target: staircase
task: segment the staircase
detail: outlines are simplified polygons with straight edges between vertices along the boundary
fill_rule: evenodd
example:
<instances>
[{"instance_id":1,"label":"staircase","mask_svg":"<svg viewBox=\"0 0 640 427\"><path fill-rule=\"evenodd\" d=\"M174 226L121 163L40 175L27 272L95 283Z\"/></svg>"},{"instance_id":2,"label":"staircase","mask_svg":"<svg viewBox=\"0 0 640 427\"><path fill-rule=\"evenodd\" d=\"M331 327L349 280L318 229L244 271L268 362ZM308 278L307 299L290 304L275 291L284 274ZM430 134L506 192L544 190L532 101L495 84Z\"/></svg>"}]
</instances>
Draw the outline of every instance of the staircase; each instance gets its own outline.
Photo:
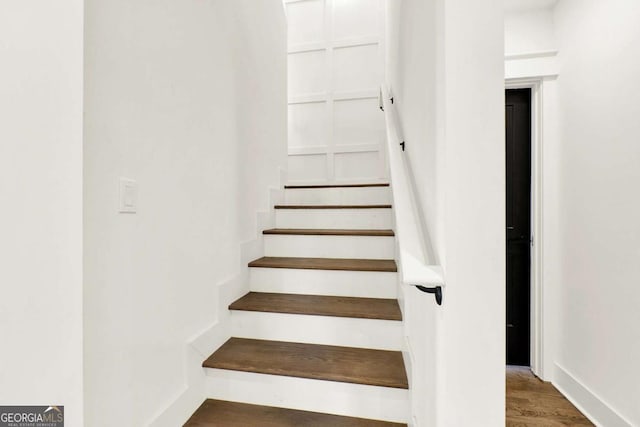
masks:
<instances>
[{"instance_id":1,"label":"staircase","mask_svg":"<svg viewBox=\"0 0 640 427\"><path fill-rule=\"evenodd\" d=\"M409 415L408 381L402 354L403 342L402 315L397 299L397 274L390 188L388 184L354 184L349 185L285 186L285 204L276 206L276 229L263 230L265 256L250 262L250 292L230 305L232 337L203 362L206 373L206 400L185 426L405 426Z\"/></svg>"}]
</instances>

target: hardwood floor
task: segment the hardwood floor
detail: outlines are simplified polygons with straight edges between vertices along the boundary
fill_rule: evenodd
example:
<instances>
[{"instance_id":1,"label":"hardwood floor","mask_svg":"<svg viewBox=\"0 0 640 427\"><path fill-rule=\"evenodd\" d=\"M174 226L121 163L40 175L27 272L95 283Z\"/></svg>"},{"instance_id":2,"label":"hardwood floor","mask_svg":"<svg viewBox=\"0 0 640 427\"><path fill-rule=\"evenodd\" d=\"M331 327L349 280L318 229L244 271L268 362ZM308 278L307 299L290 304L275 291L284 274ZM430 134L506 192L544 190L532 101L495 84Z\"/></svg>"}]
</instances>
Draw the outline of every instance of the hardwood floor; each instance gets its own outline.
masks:
<instances>
[{"instance_id":1,"label":"hardwood floor","mask_svg":"<svg viewBox=\"0 0 640 427\"><path fill-rule=\"evenodd\" d=\"M506 370L506 427L527 427L586 426L594 425L581 413L551 384L542 381L533 375L529 368L508 366Z\"/></svg>"}]
</instances>

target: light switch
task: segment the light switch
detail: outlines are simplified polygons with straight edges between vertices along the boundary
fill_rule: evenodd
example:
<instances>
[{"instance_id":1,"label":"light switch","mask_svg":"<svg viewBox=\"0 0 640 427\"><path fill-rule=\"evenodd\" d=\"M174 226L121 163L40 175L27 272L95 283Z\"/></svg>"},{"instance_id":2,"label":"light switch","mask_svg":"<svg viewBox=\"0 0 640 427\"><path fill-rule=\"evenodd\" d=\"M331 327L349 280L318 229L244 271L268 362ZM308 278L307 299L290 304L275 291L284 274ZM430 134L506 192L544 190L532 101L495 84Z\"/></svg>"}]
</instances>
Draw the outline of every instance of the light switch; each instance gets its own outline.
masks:
<instances>
[{"instance_id":1,"label":"light switch","mask_svg":"<svg viewBox=\"0 0 640 427\"><path fill-rule=\"evenodd\" d=\"M130 179L121 177L119 183L119 213L137 213L137 194L138 190L137 181Z\"/></svg>"}]
</instances>

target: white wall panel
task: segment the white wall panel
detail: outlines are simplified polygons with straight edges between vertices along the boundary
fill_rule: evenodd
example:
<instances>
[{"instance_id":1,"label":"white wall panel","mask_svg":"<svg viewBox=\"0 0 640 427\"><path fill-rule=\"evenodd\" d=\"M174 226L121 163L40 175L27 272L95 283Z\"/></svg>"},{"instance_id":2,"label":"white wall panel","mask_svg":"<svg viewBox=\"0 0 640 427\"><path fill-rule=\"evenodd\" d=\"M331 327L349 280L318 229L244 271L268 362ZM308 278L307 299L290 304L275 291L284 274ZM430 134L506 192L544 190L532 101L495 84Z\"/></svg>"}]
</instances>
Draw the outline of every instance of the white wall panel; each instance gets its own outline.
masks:
<instances>
[{"instance_id":1,"label":"white wall panel","mask_svg":"<svg viewBox=\"0 0 640 427\"><path fill-rule=\"evenodd\" d=\"M384 116L380 113L377 102L378 91L384 75L384 10L382 0L285 0L287 10L289 55L289 147L290 165L289 178L290 182L336 182L354 179L372 182L387 181L381 142L384 137ZM319 172L320 159L309 154L324 154L324 172ZM362 152L361 157L345 153ZM356 169L346 170L354 165Z\"/></svg>"},{"instance_id":2,"label":"white wall panel","mask_svg":"<svg viewBox=\"0 0 640 427\"><path fill-rule=\"evenodd\" d=\"M334 116L333 121L333 138L336 145L369 144L373 143L378 144L384 142L384 123L381 119L382 112L378 109L378 103L376 99L348 99L334 102L333 112Z\"/></svg>"},{"instance_id":3,"label":"white wall panel","mask_svg":"<svg viewBox=\"0 0 640 427\"><path fill-rule=\"evenodd\" d=\"M338 180L349 180L358 181L370 176L374 175L381 166L380 156L378 152L352 152L350 153L339 153L334 156L335 168L335 175Z\"/></svg>"},{"instance_id":4,"label":"white wall panel","mask_svg":"<svg viewBox=\"0 0 640 427\"><path fill-rule=\"evenodd\" d=\"M299 52L288 55L288 87L289 95L297 95L315 93L321 93L326 91L325 64L326 55L324 49L319 51Z\"/></svg>"},{"instance_id":5,"label":"white wall panel","mask_svg":"<svg viewBox=\"0 0 640 427\"><path fill-rule=\"evenodd\" d=\"M334 39L340 39L363 36L364 35L378 35L380 30L380 22L383 13L382 8L382 3L378 0L344 0L342 1L334 1L333 14L333 35Z\"/></svg>"},{"instance_id":6,"label":"white wall panel","mask_svg":"<svg viewBox=\"0 0 640 427\"><path fill-rule=\"evenodd\" d=\"M325 113L326 107L326 103L322 102L310 103L290 104L288 108L288 124L289 134L288 132L289 145L293 147L303 147L323 145L327 145L326 136L326 124L327 118Z\"/></svg>"},{"instance_id":7,"label":"white wall panel","mask_svg":"<svg viewBox=\"0 0 640 427\"><path fill-rule=\"evenodd\" d=\"M294 2L287 4L286 10L288 21L288 40L290 45L323 41L324 37L324 0L308 0L306 1Z\"/></svg>"},{"instance_id":8,"label":"white wall panel","mask_svg":"<svg viewBox=\"0 0 640 427\"><path fill-rule=\"evenodd\" d=\"M332 82L332 89L337 92L342 92L375 89L380 85L382 74L379 66L379 47L376 43L372 45L365 45L339 48L334 50L333 55Z\"/></svg>"},{"instance_id":9,"label":"white wall panel","mask_svg":"<svg viewBox=\"0 0 640 427\"><path fill-rule=\"evenodd\" d=\"M322 181L327 179L326 154L321 154L317 155L288 156L288 177L289 181L313 180Z\"/></svg>"}]
</instances>

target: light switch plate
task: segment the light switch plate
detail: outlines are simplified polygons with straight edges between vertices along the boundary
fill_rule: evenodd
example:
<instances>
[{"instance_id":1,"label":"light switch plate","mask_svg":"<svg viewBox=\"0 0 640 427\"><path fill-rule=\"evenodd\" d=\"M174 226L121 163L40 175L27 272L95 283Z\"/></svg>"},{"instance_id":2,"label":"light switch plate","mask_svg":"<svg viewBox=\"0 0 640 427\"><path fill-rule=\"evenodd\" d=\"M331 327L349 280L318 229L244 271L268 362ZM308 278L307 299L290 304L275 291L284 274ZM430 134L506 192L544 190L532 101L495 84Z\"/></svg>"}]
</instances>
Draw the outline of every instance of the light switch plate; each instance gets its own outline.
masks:
<instances>
[{"instance_id":1,"label":"light switch plate","mask_svg":"<svg viewBox=\"0 0 640 427\"><path fill-rule=\"evenodd\" d=\"M137 206L138 186L136 181L131 179L121 177L119 181L119 213L137 213Z\"/></svg>"}]
</instances>

